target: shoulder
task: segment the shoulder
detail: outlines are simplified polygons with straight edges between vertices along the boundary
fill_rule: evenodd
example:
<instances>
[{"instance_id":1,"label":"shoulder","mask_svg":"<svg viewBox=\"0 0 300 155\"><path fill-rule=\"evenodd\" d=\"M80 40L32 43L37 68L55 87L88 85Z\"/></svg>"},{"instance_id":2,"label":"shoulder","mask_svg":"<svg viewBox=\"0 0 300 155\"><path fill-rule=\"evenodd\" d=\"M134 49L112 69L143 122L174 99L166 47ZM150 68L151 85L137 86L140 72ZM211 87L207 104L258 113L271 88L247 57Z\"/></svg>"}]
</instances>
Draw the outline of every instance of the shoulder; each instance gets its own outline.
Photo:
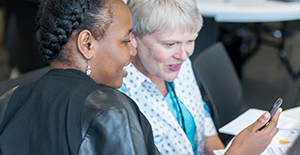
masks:
<instances>
[{"instance_id":1,"label":"shoulder","mask_svg":"<svg viewBox=\"0 0 300 155\"><path fill-rule=\"evenodd\" d=\"M131 107L135 105L134 101L131 100L128 96L116 89L104 85L102 86L88 95L85 101L84 106L92 108L96 108L100 110L105 110L112 107L121 108L127 108L127 106ZM96 104L97 106L92 106Z\"/></svg>"},{"instance_id":2,"label":"shoulder","mask_svg":"<svg viewBox=\"0 0 300 155\"><path fill-rule=\"evenodd\" d=\"M19 86L17 86L13 88L8 91L1 96L0 97L0 125L1 125L5 115L9 101L10 101L11 97L15 91L18 87Z\"/></svg>"},{"instance_id":3,"label":"shoulder","mask_svg":"<svg viewBox=\"0 0 300 155\"><path fill-rule=\"evenodd\" d=\"M96 150L97 153L106 154L135 154L135 151L140 152L136 154L145 154L146 148L143 132L140 120L142 120L139 115L139 111L137 107L133 101L128 97L114 88L103 86L90 94L86 99L83 105L81 117L82 143L80 147L80 154L90 154L87 152L85 152L86 148L92 148L92 150ZM116 145L118 145L119 149L114 149ZM103 137L101 138L94 138L96 137ZM122 145L119 144L122 142ZM135 148L139 148L138 150Z\"/></svg>"},{"instance_id":4,"label":"shoulder","mask_svg":"<svg viewBox=\"0 0 300 155\"><path fill-rule=\"evenodd\" d=\"M96 118L103 117L101 118L111 115L110 117L114 116L119 117L125 121L127 121L127 117L131 117L132 120L137 120L137 115L138 109L135 103L128 97L124 94L117 90L113 88L105 86L102 86L102 87L94 91L88 95L84 103L83 104L81 112L81 120L82 136L84 136L85 132L92 122L93 121L98 119Z\"/></svg>"}]
</instances>

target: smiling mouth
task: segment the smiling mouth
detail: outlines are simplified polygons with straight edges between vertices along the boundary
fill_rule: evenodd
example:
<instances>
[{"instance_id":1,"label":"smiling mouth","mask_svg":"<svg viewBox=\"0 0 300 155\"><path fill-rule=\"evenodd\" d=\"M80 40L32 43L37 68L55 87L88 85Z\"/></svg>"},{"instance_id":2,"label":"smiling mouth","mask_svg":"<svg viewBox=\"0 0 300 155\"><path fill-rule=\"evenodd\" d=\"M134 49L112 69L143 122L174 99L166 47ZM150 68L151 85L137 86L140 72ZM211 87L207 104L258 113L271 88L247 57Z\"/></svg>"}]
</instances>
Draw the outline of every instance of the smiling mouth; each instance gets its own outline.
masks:
<instances>
[{"instance_id":1,"label":"smiling mouth","mask_svg":"<svg viewBox=\"0 0 300 155\"><path fill-rule=\"evenodd\" d=\"M125 78L128 74L129 73L125 70L128 68L129 64L124 66L122 72L123 70L124 76Z\"/></svg>"},{"instance_id":2,"label":"smiling mouth","mask_svg":"<svg viewBox=\"0 0 300 155\"><path fill-rule=\"evenodd\" d=\"M130 64L131 62L129 59L128 62L124 65L123 69L125 69L126 70Z\"/></svg>"},{"instance_id":3,"label":"smiling mouth","mask_svg":"<svg viewBox=\"0 0 300 155\"><path fill-rule=\"evenodd\" d=\"M125 65L123 68L123 70L127 72L126 69L129 67L130 63L130 62L126 64Z\"/></svg>"},{"instance_id":4,"label":"smiling mouth","mask_svg":"<svg viewBox=\"0 0 300 155\"><path fill-rule=\"evenodd\" d=\"M173 71L177 71L181 68L181 64L176 64L174 65L168 65L168 68Z\"/></svg>"}]
</instances>

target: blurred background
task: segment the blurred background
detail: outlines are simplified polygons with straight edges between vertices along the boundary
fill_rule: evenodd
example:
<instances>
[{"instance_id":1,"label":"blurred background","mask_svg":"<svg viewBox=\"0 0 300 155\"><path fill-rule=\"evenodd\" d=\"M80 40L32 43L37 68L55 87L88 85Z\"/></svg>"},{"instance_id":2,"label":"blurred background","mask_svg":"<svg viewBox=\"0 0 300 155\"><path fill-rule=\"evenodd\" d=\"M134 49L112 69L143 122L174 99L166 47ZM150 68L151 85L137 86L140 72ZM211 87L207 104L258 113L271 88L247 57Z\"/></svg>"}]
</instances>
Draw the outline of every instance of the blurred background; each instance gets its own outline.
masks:
<instances>
[{"instance_id":1,"label":"blurred background","mask_svg":"<svg viewBox=\"0 0 300 155\"><path fill-rule=\"evenodd\" d=\"M14 78L21 74L29 72L45 66L50 65L45 61L41 58L41 54L38 51L38 45L35 37L36 25L36 15L39 3L38 0L1 0L0 3L0 36L0 52L1 56L0 57L1 61L0 66L1 71L0 80L4 80L8 78Z\"/></svg>"},{"instance_id":2,"label":"blurred background","mask_svg":"<svg viewBox=\"0 0 300 155\"><path fill-rule=\"evenodd\" d=\"M242 84L243 94L243 104L241 112L243 112L250 108L257 108L267 110L271 107L276 99L280 97L284 100L282 107L286 109L299 106L300 102L299 98L300 88L299 82L300 58L300 21L297 20L285 22L244 23L227 23L221 22L215 23L212 18L204 18L204 26L200 33L199 37L197 38L195 52L191 58L192 60L200 53L214 42L222 42L230 56ZM212 27L205 27L205 25L210 25L210 22L214 22L214 25L218 30L215 35ZM206 38L211 35L217 36L215 40L210 40ZM283 26L288 31L283 33Z\"/></svg>"},{"instance_id":3,"label":"blurred background","mask_svg":"<svg viewBox=\"0 0 300 155\"><path fill-rule=\"evenodd\" d=\"M218 42L222 42L226 48L230 56L241 81L243 90L243 100L241 113L250 108L256 108L268 110L277 98L281 97L284 101L282 107L286 109L297 106L299 106L299 101L300 88L298 76L293 74L300 70L300 31L297 31L300 26L299 21L292 21L287 24L283 22L266 22L262 24L254 23L225 23L223 22L215 23L213 18L204 18L204 25L196 42L195 52L191 57L192 61L202 51L214 43ZM43 60L39 52L35 37L35 16L38 5L38 0L1 0L0 5L0 82L17 77L26 73L50 65ZM280 57L281 51L284 47L285 58L289 60L293 73L288 69ZM282 26L287 26L289 31L288 35L283 35ZM210 22L214 26L208 26Z\"/></svg>"}]
</instances>

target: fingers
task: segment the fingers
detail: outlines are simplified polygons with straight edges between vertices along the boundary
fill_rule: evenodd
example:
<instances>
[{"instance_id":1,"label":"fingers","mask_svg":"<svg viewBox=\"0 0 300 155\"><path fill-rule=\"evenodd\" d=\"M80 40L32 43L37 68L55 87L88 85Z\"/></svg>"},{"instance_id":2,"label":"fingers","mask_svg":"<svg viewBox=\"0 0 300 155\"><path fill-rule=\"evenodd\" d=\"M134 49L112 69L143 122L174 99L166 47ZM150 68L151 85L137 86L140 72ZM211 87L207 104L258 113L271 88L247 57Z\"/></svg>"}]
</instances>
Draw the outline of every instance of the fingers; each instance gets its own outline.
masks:
<instances>
[{"instance_id":1,"label":"fingers","mask_svg":"<svg viewBox=\"0 0 300 155\"><path fill-rule=\"evenodd\" d=\"M279 108L274 115L271 120L267 127L265 129L268 133L268 131L272 132L272 129L273 131L275 127L276 130L274 131L276 131L274 135L277 133L277 128L276 129L278 121L279 117L280 113L281 115L282 108Z\"/></svg>"},{"instance_id":2,"label":"fingers","mask_svg":"<svg viewBox=\"0 0 300 155\"><path fill-rule=\"evenodd\" d=\"M271 133L270 136L271 137L273 138L277 133L278 129L277 131L277 128L273 128Z\"/></svg>"},{"instance_id":3,"label":"fingers","mask_svg":"<svg viewBox=\"0 0 300 155\"><path fill-rule=\"evenodd\" d=\"M255 132L256 131L260 128L267 123L270 118L270 113L268 112L266 112L261 116L250 126L249 125L250 130Z\"/></svg>"}]
</instances>

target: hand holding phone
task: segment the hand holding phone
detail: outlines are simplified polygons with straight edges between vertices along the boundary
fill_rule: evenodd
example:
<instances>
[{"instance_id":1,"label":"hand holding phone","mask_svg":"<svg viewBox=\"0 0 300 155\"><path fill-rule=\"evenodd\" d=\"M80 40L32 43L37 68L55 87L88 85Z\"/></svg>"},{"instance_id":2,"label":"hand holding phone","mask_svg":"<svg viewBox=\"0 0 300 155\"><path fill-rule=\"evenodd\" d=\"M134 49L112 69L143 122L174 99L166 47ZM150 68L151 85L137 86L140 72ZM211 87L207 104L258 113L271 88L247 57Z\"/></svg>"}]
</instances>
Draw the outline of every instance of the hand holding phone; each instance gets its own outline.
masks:
<instances>
[{"instance_id":1,"label":"hand holding phone","mask_svg":"<svg viewBox=\"0 0 300 155\"><path fill-rule=\"evenodd\" d=\"M269 123L271 120L273 116L277 110L281 105L283 102L284 101L280 98L278 98L275 102L273 106L269 111L269 112L271 115L271 117L269 121L263 126L259 129L257 130L259 131L266 127Z\"/></svg>"}]
</instances>

